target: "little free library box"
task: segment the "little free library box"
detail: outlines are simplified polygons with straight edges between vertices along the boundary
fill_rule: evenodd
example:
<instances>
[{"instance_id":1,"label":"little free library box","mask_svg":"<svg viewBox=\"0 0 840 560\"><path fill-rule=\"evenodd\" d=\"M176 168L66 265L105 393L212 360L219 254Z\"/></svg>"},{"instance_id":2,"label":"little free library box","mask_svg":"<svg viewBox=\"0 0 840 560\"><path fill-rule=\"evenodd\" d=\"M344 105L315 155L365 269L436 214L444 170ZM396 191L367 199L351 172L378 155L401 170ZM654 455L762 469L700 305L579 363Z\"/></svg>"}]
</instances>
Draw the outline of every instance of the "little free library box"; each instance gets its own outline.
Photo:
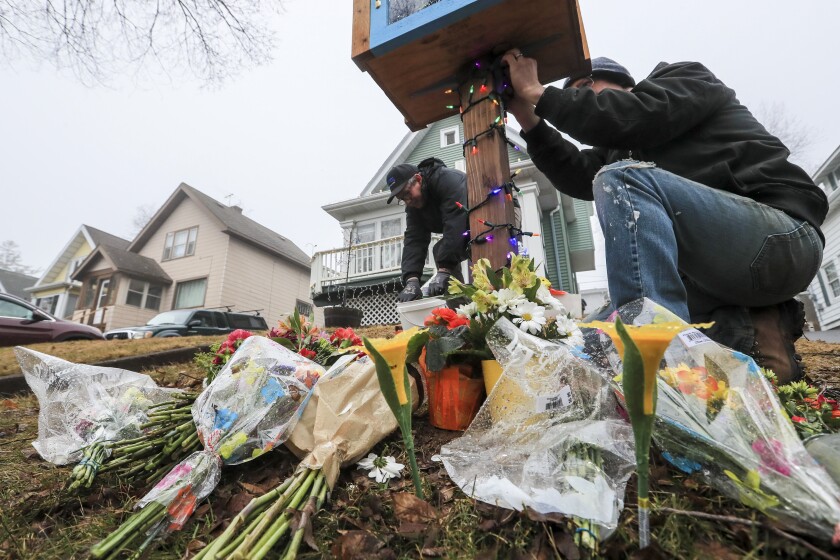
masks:
<instances>
[{"instance_id":1,"label":"little free library box","mask_svg":"<svg viewBox=\"0 0 840 560\"><path fill-rule=\"evenodd\" d=\"M589 55L577 0L354 0L352 59L364 71L369 73L402 114L410 130L417 130L451 115L459 109L457 89L465 69L479 61L491 61L514 46L538 61L540 82L547 83L590 68Z\"/></svg>"}]
</instances>

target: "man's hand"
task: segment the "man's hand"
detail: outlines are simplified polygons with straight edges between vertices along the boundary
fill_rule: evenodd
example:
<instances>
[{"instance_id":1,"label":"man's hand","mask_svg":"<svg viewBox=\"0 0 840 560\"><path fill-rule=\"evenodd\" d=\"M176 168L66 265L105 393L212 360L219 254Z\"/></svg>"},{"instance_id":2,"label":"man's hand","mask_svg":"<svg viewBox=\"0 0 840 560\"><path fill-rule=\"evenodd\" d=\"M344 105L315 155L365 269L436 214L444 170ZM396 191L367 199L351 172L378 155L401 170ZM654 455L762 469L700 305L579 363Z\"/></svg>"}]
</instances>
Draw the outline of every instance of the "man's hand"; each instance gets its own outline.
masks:
<instances>
[{"instance_id":1,"label":"man's hand","mask_svg":"<svg viewBox=\"0 0 840 560\"><path fill-rule=\"evenodd\" d=\"M435 296L443 294L447 291L451 275L450 272L443 270L438 270L437 274L432 278L428 285L428 295Z\"/></svg>"},{"instance_id":2,"label":"man's hand","mask_svg":"<svg viewBox=\"0 0 840 560\"><path fill-rule=\"evenodd\" d=\"M419 278L413 277L408 279L407 280L404 289L398 294L397 299L400 303L412 301L423 298Z\"/></svg>"}]
</instances>

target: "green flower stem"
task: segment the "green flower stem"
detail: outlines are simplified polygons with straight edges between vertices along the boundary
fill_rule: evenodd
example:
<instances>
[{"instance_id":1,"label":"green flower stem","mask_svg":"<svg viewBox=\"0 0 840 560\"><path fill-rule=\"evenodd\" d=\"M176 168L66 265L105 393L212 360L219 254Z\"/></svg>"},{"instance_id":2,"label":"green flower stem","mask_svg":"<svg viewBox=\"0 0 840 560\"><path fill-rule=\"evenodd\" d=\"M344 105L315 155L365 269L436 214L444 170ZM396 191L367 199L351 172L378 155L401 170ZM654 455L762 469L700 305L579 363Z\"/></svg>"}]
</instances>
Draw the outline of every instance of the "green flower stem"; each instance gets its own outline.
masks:
<instances>
[{"instance_id":1,"label":"green flower stem","mask_svg":"<svg viewBox=\"0 0 840 560\"><path fill-rule=\"evenodd\" d=\"M293 476L288 478L280 485L269 492L251 500L247 506L235 516L224 532L196 555L192 560L198 560L206 557L210 558L225 557L240 544L250 532L261 520L259 516L269 505L272 501L278 499L292 484L297 478ZM247 523L249 525L241 532L240 528ZM239 535L231 541L234 534Z\"/></svg>"},{"instance_id":2,"label":"green flower stem","mask_svg":"<svg viewBox=\"0 0 840 560\"><path fill-rule=\"evenodd\" d=\"M287 488L269 509L261 515L260 523L250 532L248 536L232 554L232 558L240 557L244 558L247 554L254 546L273 521L281 512L294 498L299 493L299 489L305 486L308 488L307 480L311 485L311 482L314 477L314 471L307 469L303 469L295 478L291 485Z\"/></svg>"},{"instance_id":3,"label":"green flower stem","mask_svg":"<svg viewBox=\"0 0 840 560\"><path fill-rule=\"evenodd\" d=\"M134 514L115 531L107 537L91 548L91 557L97 559L105 558L118 546L117 552L125 546L124 542L133 533L151 521L157 519L158 514L165 515L166 509L164 505L157 502L152 502L138 512Z\"/></svg>"},{"instance_id":4,"label":"green flower stem","mask_svg":"<svg viewBox=\"0 0 840 560\"><path fill-rule=\"evenodd\" d=\"M305 529L320 509L326 497L327 487L324 475L319 472L319 478L314 486L306 505L303 509L299 524L286 553L283 555L282 560L292 560L296 559L300 545L305 533Z\"/></svg>"},{"instance_id":5,"label":"green flower stem","mask_svg":"<svg viewBox=\"0 0 840 560\"><path fill-rule=\"evenodd\" d=\"M283 513L261 537L248 556L249 560L261 560L271 549L274 545L286 532L290 528L291 521L287 513ZM320 470L309 470L309 473L300 488L294 495L287 509L299 509L300 505L307 496L309 492L316 480L323 484L323 475Z\"/></svg>"},{"instance_id":6,"label":"green flower stem","mask_svg":"<svg viewBox=\"0 0 840 560\"><path fill-rule=\"evenodd\" d=\"M421 499L424 499L421 482L419 475L419 469L416 458L413 435L411 431L410 421L404 429L401 424L401 430L406 448L406 452L409 459L413 484L415 488L415 495Z\"/></svg>"}]
</instances>

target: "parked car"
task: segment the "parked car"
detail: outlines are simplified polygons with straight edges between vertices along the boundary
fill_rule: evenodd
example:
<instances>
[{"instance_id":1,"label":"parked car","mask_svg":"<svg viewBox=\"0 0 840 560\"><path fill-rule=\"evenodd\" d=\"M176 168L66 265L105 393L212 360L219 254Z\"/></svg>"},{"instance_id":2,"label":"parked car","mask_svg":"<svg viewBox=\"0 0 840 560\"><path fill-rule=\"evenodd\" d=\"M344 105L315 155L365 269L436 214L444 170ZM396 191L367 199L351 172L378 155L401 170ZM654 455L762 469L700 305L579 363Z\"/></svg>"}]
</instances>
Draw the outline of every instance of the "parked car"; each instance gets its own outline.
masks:
<instances>
[{"instance_id":1,"label":"parked car","mask_svg":"<svg viewBox=\"0 0 840 560\"><path fill-rule=\"evenodd\" d=\"M58 318L28 302L10 294L0 292L0 346L24 345L42 342L56 342L72 340L89 340L104 339L102 332L94 327Z\"/></svg>"},{"instance_id":2,"label":"parked car","mask_svg":"<svg viewBox=\"0 0 840 560\"><path fill-rule=\"evenodd\" d=\"M203 309L183 309L163 312L154 317L143 326L114 329L105 332L105 339L138 339L156 337L173 337L197 335L217 335L226 334L238 329L244 329L254 331L269 330L265 319L258 314L237 312L232 312Z\"/></svg>"}]
</instances>

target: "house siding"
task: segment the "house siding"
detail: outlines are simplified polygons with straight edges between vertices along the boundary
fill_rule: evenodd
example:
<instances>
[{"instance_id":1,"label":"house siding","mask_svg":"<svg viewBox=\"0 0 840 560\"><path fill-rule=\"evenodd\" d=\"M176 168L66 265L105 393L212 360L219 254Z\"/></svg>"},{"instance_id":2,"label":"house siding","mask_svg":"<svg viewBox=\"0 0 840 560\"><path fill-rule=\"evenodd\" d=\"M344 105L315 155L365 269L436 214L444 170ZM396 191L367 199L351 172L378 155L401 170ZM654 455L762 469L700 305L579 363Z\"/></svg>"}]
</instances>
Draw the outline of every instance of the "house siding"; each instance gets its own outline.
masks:
<instances>
[{"instance_id":1,"label":"house siding","mask_svg":"<svg viewBox=\"0 0 840 560\"><path fill-rule=\"evenodd\" d=\"M272 327L281 316L294 312L297 299L311 304L309 281L310 271L278 257L273 257L235 238L231 237L221 301L226 305L233 305L234 309L245 310L258 309ZM322 310L316 310L316 322L323 324Z\"/></svg>"},{"instance_id":2,"label":"house siding","mask_svg":"<svg viewBox=\"0 0 840 560\"><path fill-rule=\"evenodd\" d=\"M207 278L206 292L203 307L218 307L224 305L238 305L237 302L223 301L222 294L226 257L228 250L229 236L221 231L221 224L205 210L186 196L173 210L164 222L149 238L138 252L141 255L157 261L173 281L165 292L160 311L170 310L174 306L175 288L178 282ZM194 255L166 261L162 261L166 234L195 226L199 227Z\"/></svg>"},{"instance_id":3,"label":"house siding","mask_svg":"<svg viewBox=\"0 0 840 560\"><path fill-rule=\"evenodd\" d=\"M817 276L812 282L809 289L818 313L821 330L828 330L840 327L840 296L834 296L825 273L825 267L833 263L840 274L840 212L836 205L840 199L840 191L833 191L828 194L831 207L825 222L821 227L826 240L823 255L823 259Z\"/></svg>"}]
</instances>

